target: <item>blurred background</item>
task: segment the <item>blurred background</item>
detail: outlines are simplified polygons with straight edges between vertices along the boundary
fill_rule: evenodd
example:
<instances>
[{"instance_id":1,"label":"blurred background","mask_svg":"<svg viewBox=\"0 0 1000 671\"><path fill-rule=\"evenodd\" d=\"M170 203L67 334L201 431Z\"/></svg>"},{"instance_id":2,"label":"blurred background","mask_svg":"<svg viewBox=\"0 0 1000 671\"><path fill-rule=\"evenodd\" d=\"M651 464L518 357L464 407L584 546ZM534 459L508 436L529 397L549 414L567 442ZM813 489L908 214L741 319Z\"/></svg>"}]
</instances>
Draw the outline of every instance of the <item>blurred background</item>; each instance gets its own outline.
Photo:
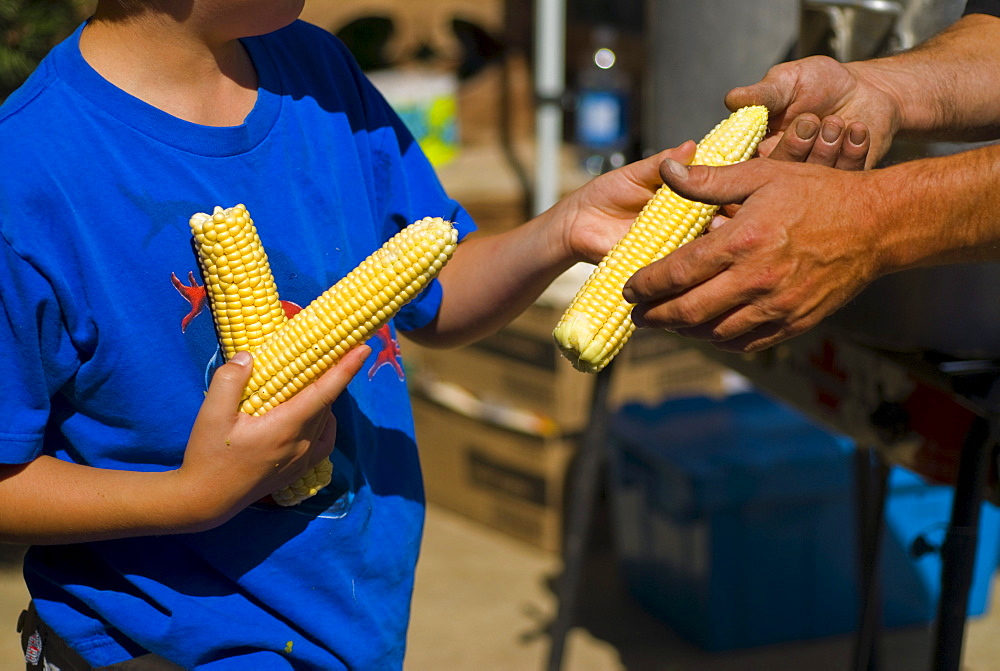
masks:
<instances>
[{"instance_id":1,"label":"blurred background","mask_svg":"<svg viewBox=\"0 0 1000 671\"><path fill-rule=\"evenodd\" d=\"M426 539L418 571L407 670L434 669L847 670L856 658L865 579L874 577L878 616L871 670L928 669L942 579L940 551L951 516L958 457L973 422L986 416L998 367L991 309L969 299L956 314L951 288L988 299L995 268L989 265L935 276L907 275L874 288L828 330L758 357L727 358L664 333L638 333L602 382L574 371L551 344L550 330L589 270L573 268L507 329L473 346L445 353L403 344L429 501ZM757 81L776 62L818 53L846 61L907 49L958 18L965 2L950 0L559 0L307 0L302 18L339 36L422 144L449 192L469 210L485 235L514 227L597 174L690 139L699 139L728 114L722 99L729 88ZM0 0L0 100L22 81L48 49L89 13L90 2L67 0ZM965 559L974 567L967 605L963 669L1000 670L994 583L1000 556L1000 511L986 502L978 512L979 546ZM0 668L19 668L21 656L12 625L27 599L19 573L22 548L0 546L0 622L11 623L0 638ZM963 146L927 143L897 146L888 161L958 150ZM581 465L585 438L601 438L591 470ZM880 536L872 534L870 475L875 473ZM879 539L878 561L864 561L870 538ZM922 466L932 462L948 475L930 480ZM607 399L593 406L596 385L606 384ZM597 412L607 416L606 431L594 432Z\"/></svg>"}]
</instances>

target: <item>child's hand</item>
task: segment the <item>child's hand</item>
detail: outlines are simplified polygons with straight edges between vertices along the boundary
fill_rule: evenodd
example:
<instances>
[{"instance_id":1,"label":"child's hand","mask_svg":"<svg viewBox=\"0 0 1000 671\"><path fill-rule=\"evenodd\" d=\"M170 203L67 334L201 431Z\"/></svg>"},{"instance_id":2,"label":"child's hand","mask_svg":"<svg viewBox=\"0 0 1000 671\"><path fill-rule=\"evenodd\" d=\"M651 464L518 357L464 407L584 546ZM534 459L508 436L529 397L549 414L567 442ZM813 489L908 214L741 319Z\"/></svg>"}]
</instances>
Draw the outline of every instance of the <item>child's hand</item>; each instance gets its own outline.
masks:
<instances>
[{"instance_id":1,"label":"child's hand","mask_svg":"<svg viewBox=\"0 0 1000 671\"><path fill-rule=\"evenodd\" d=\"M687 164L692 160L696 147L694 142L689 141L676 148L667 150L597 177L559 202L554 208L563 208L562 215L554 218L563 223L564 242L574 259L597 263L627 231L639 212L652 197L663 182L658 168L666 157Z\"/></svg>"},{"instance_id":2,"label":"child's hand","mask_svg":"<svg viewBox=\"0 0 1000 671\"><path fill-rule=\"evenodd\" d=\"M251 503L285 487L307 474L313 467L332 452L336 433L336 420L329 407L360 369L371 348L363 344L345 355L339 363L292 398L258 418L238 411L241 396L252 370L250 354L240 353L216 372L192 430L183 463L177 474L182 481L181 495L190 502L190 514L195 526L204 529L211 528L227 520Z\"/></svg>"}]
</instances>

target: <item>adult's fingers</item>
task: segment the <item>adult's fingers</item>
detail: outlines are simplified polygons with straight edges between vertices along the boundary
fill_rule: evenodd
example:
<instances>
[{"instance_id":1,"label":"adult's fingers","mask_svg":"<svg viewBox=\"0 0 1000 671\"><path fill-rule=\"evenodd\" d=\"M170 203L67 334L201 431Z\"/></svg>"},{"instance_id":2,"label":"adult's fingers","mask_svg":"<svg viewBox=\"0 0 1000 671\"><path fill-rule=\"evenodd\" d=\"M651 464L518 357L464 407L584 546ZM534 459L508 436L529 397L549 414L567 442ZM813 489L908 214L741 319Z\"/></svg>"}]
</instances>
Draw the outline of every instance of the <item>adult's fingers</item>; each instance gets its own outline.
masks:
<instances>
[{"instance_id":1,"label":"adult's fingers","mask_svg":"<svg viewBox=\"0 0 1000 671\"><path fill-rule=\"evenodd\" d=\"M772 131L781 131L789 128L798 114L810 111L821 116L836 113L845 106L856 90L856 80L846 65L826 56L812 56L773 66L759 82L746 86L734 88L725 96L725 103L729 109L734 110L746 105L763 104L768 108L770 115L769 125Z\"/></svg>"},{"instance_id":2,"label":"adult's fingers","mask_svg":"<svg viewBox=\"0 0 1000 671\"><path fill-rule=\"evenodd\" d=\"M623 286L623 296L629 303L646 304L636 315L640 315L652 306L676 296L714 277L725 270L731 263L730 257L716 241L715 233L691 241L674 252L638 270ZM686 324L696 317L705 318L703 307L696 312L691 308L678 318ZM669 329L677 322L667 321L654 324Z\"/></svg>"},{"instance_id":3,"label":"adult's fingers","mask_svg":"<svg viewBox=\"0 0 1000 671\"><path fill-rule=\"evenodd\" d=\"M718 167L708 166L686 166L667 157L660 166L660 176L666 185L684 198L710 204L721 205L743 202L746 198L763 185L767 175L759 169L767 159L755 159L739 164Z\"/></svg>"},{"instance_id":4,"label":"adult's fingers","mask_svg":"<svg viewBox=\"0 0 1000 671\"><path fill-rule=\"evenodd\" d=\"M830 116L820 119L816 114L806 113L797 116L768 155L769 158L788 161L814 163L834 168L842 154L842 146L845 140L845 123L840 117Z\"/></svg>"},{"instance_id":5,"label":"adult's fingers","mask_svg":"<svg viewBox=\"0 0 1000 671\"><path fill-rule=\"evenodd\" d=\"M774 159L798 162L803 162L808 159L820 130L821 124L819 117L814 114L809 113L798 116L787 131L783 133L767 156Z\"/></svg>"},{"instance_id":6,"label":"adult's fingers","mask_svg":"<svg viewBox=\"0 0 1000 671\"><path fill-rule=\"evenodd\" d=\"M784 326L774 323L765 323L731 340L721 341L710 343L716 348L725 351L739 353L757 352L773 346L795 335Z\"/></svg>"},{"instance_id":7,"label":"adult's fingers","mask_svg":"<svg viewBox=\"0 0 1000 671\"><path fill-rule=\"evenodd\" d=\"M732 259L712 234L692 241L671 254L641 269L625 283L623 294L628 301L634 303L662 300L671 297L713 277L725 269ZM682 197L699 202L722 205L742 201L760 187L766 179L766 173L756 170L750 163L763 163L768 159L757 159L736 165L721 167L695 166L688 167L666 158L661 168L661 175L668 186ZM722 225L723 219L712 223L713 231Z\"/></svg>"},{"instance_id":8,"label":"adult's fingers","mask_svg":"<svg viewBox=\"0 0 1000 671\"><path fill-rule=\"evenodd\" d=\"M704 264L690 266L679 252L695 244L691 243L683 249L660 260L661 268L656 268L656 262L637 272L633 279L634 285L644 287L647 292L662 291L663 285L674 281L687 285L686 289L679 286L673 296L637 301L632 313L633 319L639 326L661 328L704 340L714 341L729 340L772 318L763 314L753 301L762 293L753 282L746 281L741 274L735 273L728 259L722 263L712 266L710 260L723 258L722 247L703 245ZM691 282L683 273L692 271L688 269L710 268L711 276ZM677 270L670 269L671 260L678 266ZM649 282L656 286L648 289Z\"/></svg>"},{"instance_id":9,"label":"adult's fingers","mask_svg":"<svg viewBox=\"0 0 1000 671\"><path fill-rule=\"evenodd\" d=\"M846 123L838 116L828 116L823 119L813 147L806 162L818 164L830 167L835 166L840 154L844 138Z\"/></svg>"},{"instance_id":10,"label":"adult's fingers","mask_svg":"<svg viewBox=\"0 0 1000 671\"><path fill-rule=\"evenodd\" d=\"M639 304L633 310L633 319L644 326L665 328L685 337L707 342L721 350L733 352L751 352L766 348L795 335L792 325L782 318L772 319L752 303L744 302L741 291L726 293L718 289L721 277L708 284L714 288L708 294L701 286L677 300L689 299L686 305L675 302L657 305ZM686 315L679 319L674 315Z\"/></svg>"},{"instance_id":11,"label":"adult's fingers","mask_svg":"<svg viewBox=\"0 0 1000 671\"><path fill-rule=\"evenodd\" d=\"M782 134L767 153L768 158L796 162L806 162L849 170L860 170L864 168L870 147L871 139L867 126L860 121L845 125L840 116L832 115L821 120L815 114L805 113L796 117L787 131Z\"/></svg>"},{"instance_id":12,"label":"adult's fingers","mask_svg":"<svg viewBox=\"0 0 1000 671\"><path fill-rule=\"evenodd\" d=\"M750 85L735 88L728 92L724 100L725 104L731 111L750 105L763 105L774 114L779 114L785 111L792 102L794 91L793 84L789 74L785 70L772 68L761 81Z\"/></svg>"},{"instance_id":13,"label":"adult's fingers","mask_svg":"<svg viewBox=\"0 0 1000 671\"><path fill-rule=\"evenodd\" d=\"M748 342L760 339L763 332L773 335L788 328L788 315L770 314L746 293L735 287L728 291L718 288L725 283L722 276L713 280L713 294L702 300L711 305L711 301L715 302L716 308L712 310L713 316L693 325L678 325L669 329L683 336L709 342L724 349L741 348ZM644 318L649 320L653 319L653 314L649 314Z\"/></svg>"},{"instance_id":14,"label":"adult's fingers","mask_svg":"<svg viewBox=\"0 0 1000 671\"><path fill-rule=\"evenodd\" d=\"M866 125L861 122L852 122L845 130L843 142L838 159L834 167L847 170L861 170L865 168L871 146L871 135Z\"/></svg>"}]
</instances>

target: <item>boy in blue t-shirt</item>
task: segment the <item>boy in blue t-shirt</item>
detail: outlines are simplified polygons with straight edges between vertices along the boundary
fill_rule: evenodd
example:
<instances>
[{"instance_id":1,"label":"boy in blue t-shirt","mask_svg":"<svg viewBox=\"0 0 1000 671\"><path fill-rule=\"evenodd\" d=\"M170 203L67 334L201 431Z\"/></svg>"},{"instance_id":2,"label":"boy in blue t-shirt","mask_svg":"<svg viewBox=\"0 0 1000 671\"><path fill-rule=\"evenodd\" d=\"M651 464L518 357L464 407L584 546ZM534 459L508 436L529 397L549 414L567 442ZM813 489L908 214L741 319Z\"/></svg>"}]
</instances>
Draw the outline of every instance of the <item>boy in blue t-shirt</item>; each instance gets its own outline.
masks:
<instances>
[{"instance_id":1,"label":"boy in blue t-shirt","mask_svg":"<svg viewBox=\"0 0 1000 671\"><path fill-rule=\"evenodd\" d=\"M48 58L0 110L0 306L0 351L6 388L0 411L0 540L30 544L24 572L37 614L23 633L53 664L61 641L94 668L134 659L208 669L399 669L425 506L407 392L398 358L398 328L425 345L455 346L495 330L528 305L551 280L579 259L598 260L624 231L659 183L655 158L601 179L514 232L463 243L443 273L378 335L301 394L258 419L235 411L250 368L247 354L213 371L218 347L197 274L187 221L193 213L244 203L256 222L283 300L291 307L306 305L402 227L428 215L453 220L463 237L475 228L469 216L446 194L409 133L331 34L296 20L301 3L242 0L132 3L108 1ZM327 454L335 463L334 481L319 494L289 509L255 502L295 480Z\"/></svg>"},{"instance_id":2,"label":"boy in blue t-shirt","mask_svg":"<svg viewBox=\"0 0 1000 671\"><path fill-rule=\"evenodd\" d=\"M429 215L455 221L463 237L475 228L466 212L447 196L415 142L337 40L318 28L296 21L302 1L215 0L101 1L94 16L54 50L0 111L0 350L5 386L0 408L0 541L30 544L24 575L34 603L24 631L29 662L136 668L258 669L384 669L401 667L424 510L423 490L405 381L398 360L398 330L428 346L456 346L495 331L531 303L556 276L579 260L600 260L661 183L657 168L665 156L689 162L693 143L600 177L528 223L503 235L465 241L434 283L401 311L388 327L295 398L257 419L236 411L252 363L245 353L216 369L218 346L197 275L187 220L193 213L244 203L256 222L286 308L306 305L405 225ZM318 495L288 509L257 502L294 481L328 454L335 464L334 481Z\"/></svg>"}]
</instances>

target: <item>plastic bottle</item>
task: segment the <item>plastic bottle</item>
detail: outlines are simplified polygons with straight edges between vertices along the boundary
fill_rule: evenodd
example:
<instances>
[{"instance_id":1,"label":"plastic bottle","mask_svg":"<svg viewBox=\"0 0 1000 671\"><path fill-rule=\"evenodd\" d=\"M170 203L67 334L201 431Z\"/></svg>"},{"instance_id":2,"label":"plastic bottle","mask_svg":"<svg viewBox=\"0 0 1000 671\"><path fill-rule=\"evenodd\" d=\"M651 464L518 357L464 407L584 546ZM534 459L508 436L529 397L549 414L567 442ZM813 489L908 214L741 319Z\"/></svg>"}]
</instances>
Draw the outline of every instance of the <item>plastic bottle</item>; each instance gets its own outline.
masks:
<instances>
[{"instance_id":1,"label":"plastic bottle","mask_svg":"<svg viewBox=\"0 0 1000 671\"><path fill-rule=\"evenodd\" d=\"M619 35L616 29L607 25L598 25L592 32L591 44L577 72L574 139L582 154L583 165L590 174L596 175L624 165L631 137L630 116L631 83L629 76L619 59Z\"/></svg>"}]
</instances>

